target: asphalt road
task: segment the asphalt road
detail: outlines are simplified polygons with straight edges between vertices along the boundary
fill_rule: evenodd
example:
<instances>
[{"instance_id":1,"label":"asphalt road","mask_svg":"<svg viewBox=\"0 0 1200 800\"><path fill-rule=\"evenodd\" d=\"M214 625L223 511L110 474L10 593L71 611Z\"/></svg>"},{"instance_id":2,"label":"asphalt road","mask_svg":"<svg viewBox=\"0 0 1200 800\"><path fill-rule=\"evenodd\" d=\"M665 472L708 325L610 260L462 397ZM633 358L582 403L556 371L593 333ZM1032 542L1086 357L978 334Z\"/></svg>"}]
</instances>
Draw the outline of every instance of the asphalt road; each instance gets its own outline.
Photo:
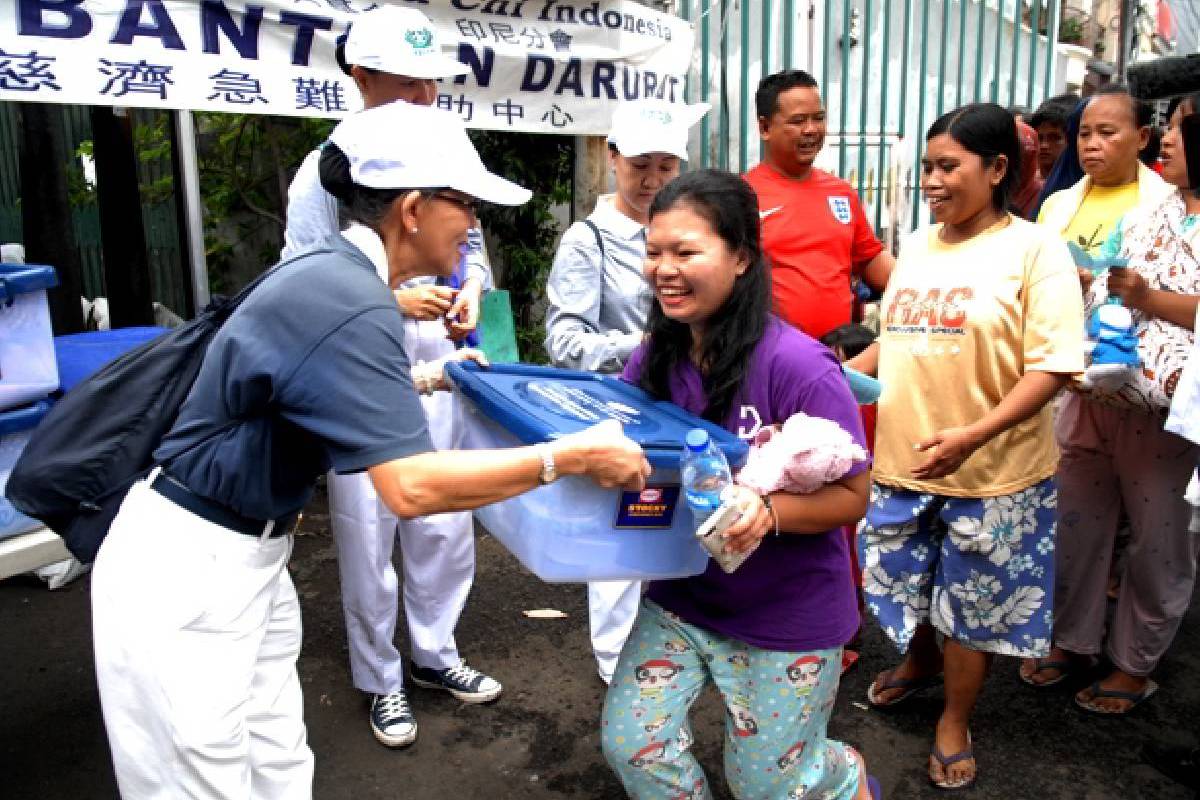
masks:
<instances>
[{"instance_id":1,"label":"asphalt road","mask_svg":"<svg viewBox=\"0 0 1200 800\"><path fill-rule=\"evenodd\" d=\"M412 697L420 728L418 743L403 751L389 751L376 743L367 727L365 699L350 686L333 543L328 533L323 496L318 496L307 514L291 566L302 599L306 636L299 667L304 686L310 742L317 756L315 798L326 800L469 798L619 798L623 792L599 752L598 719L604 689L595 673L588 642L585 593L580 585L547 585L530 575L490 536L479 536L477 582L458 632L459 647L471 662L505 684L503 698L489 706L466 706L443 694L416 689ZM998 658L972 726L980 770L979 785L963 795L981 800L1127 799L1184 800L1192 795L1139 761L1139 746L1151 736L1187 742L1200 733L1200 614L1195 603L1184 628L1155 677L1163 688L1134 718L1111 720L1092 717L1073 708L1070 687L1034 692L1017 681L1015 660ZM117 797L92 671L87 578L53 593L28 577L0 582L0 794L4 800L87 800ZM860 665L845 678L831 726L831 734L860 748L889 799L946 797L926 782L925 764L941 699L936 689L885 715L866 708L863 697L872 676L896 658L877 630L868 626ZM709 691L693 711L696 751L721 799L729 796L720 777L721 709ZM527 620L522 609L559 608L569 616L558 620Z\"/></svg>"}]
</instances>

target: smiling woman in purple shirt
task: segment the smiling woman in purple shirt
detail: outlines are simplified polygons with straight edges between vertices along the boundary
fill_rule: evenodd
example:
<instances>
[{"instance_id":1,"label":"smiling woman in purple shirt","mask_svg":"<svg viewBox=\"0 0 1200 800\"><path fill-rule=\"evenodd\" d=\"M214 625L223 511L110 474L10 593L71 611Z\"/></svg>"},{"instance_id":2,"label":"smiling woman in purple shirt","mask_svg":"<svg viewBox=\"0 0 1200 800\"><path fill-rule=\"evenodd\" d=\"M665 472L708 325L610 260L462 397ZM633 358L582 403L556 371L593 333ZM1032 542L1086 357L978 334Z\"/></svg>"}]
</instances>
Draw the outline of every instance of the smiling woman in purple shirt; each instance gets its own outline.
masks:
<instances>
[{"instance_id":1,"label":"smiling woman in purple shirt","mask_svg":"<svg viewBox=\"0 0 1200 800\"><path fill-rule=\"evenodd\" d=\"M767 499L739 486L734 500L744 513L725 533L729 551L754 551L736 572L727 575L714 563L699 577L651 582L605 700L602 736L605 755L632 798L709 797L705 774L689 751L692 738L687 712L705 684L713 681L727 707L726 776L735 796L821 796L845 800L870 798L860 756L848 746L826 738L826 727L838 686L841 648L857 630L858 616L845 540L838 528L863 516L869 481L863 465L807 496L776 492ZM836 421L864 444L858 410L832 354L815 340L770 316L769 276L761 253L756 198L748 185L729 173L703 170L686 173L659 192L651 208L644 273L656 297L648 321L648 340L632 354L623 377L748 439L763 425L778 425L799 412Z\"/></svg>"}]
</instances>

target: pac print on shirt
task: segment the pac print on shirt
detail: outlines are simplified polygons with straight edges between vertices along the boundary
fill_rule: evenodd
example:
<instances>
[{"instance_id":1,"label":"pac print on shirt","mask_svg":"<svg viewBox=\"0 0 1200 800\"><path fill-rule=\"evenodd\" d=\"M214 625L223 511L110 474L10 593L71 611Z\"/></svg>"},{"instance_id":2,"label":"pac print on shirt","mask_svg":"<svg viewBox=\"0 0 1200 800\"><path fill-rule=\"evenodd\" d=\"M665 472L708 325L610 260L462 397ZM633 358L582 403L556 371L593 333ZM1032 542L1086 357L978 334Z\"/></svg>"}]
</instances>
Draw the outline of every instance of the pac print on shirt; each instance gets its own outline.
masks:
<instances>
[{"instance_id":1,"label":"pac print on shirt","mask_svg":"<svg viewBox=\"0 0 1200 800\"><path fill-rule=\"evenodd\" d=\"M844 225L849 225L852 221L852 209L849 196L835 195L827 198L829 208L833 216L836 220Z\"/></svg>"},{"instance_id":2,"label":"pac print on shirt","mask_svg":"<svg viewBox=\"0 0 1200 800\"><path fill-rule=\"evenodd\" d=\"M911 334L965 336L968 323L971 302L974 298L974 289L969 286L935 287L925 288L902 288L894 294L884 311L883 324L889 333L902 335Z\"/></svg>"}]
</instances>

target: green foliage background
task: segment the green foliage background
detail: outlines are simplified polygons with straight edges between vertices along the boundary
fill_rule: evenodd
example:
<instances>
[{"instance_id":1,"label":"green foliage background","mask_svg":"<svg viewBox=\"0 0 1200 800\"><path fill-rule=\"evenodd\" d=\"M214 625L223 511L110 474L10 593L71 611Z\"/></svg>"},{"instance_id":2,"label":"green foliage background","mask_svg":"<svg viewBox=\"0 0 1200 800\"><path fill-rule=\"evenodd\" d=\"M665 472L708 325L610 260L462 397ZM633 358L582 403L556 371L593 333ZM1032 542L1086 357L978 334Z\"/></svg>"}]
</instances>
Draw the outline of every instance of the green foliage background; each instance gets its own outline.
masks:
<instances>
[{"instance_id":1,"label":"green foliage background","mask_svg":"<svg viewBox=\"0 0 1200 800\"><path fill-rule=\"evenodd\" d=\"M200 185L205 210L206 250L212 291L229 292L276 259L283 242L288 183L304 157L327 137L335 122L328 120L279 118L262 116L203 113L196 115L200 141ZM480 215L500 287L510 291L521 356L526 361L544 361L541 303L558 233L550 208L570 200L574 144L569 137L472 131L472 138L489 168L533 190L532 201L518 208L486 206ZM161 158L167 141L165 123L154 129L139 125L139 152L146 158ZM144 192L162 191L162 187L146 186Z\"/></svg>"},{"instance_id":2,"label":"green foliage background","mask_svg":"<svg viewBox=\"0 0 1200 800\"><path fill-rule=\"evenodd\" d=\"M491 254L501 287L509 290L520 352L524 361L545 363L548 359L543 346L543 303L546 281L552 263L558 231L551 210L554 205L570 202L573 165L573 141L567 137L532 134L510 134L475 130L471 136L484 161L490 169L533 190L533 199L521 207L484 206L480 221L492 245Z\"/></svg>"},{"instance_id":3,"label":"green foliage background","mask_svg":"<svg viewBox=\"0 0 1200 800\"><path fill-rule=\"evenodd\" d=\"M283 243L288 185L305 156L326 138L336 121L199 112L195 115L205 231L205 249L212 293L230 294L277 260ZM534 191L532 200L521 207L484 206L481 217L498 286L510 292L521 357L527 361L544 362L543 323L545 285L558 232L551 208L570 201L573 164L573 140L568 137L472 130L471 136L487 167ZM139 115L134 128L135 149L140 160L139 180L143 209L173 201L174 181L172 166L170 115L152 112ZM96 193L83 177L78 155L92 156L92 140L84 139L76 146L74 159L67 167L71 206L79 208L95 207Z\"/></svg>"}]
</instances>

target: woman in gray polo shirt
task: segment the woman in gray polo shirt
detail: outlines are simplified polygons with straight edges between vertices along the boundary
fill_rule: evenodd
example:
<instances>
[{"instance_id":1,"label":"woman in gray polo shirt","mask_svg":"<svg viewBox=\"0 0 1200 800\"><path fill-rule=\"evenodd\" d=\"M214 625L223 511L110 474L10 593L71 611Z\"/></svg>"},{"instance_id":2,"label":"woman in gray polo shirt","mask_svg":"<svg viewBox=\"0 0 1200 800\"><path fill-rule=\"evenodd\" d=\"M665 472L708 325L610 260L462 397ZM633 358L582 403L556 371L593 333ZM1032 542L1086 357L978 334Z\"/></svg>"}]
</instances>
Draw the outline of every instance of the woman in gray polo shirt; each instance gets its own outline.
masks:
<instances>
[{"instance_id":1,"label":"woman in gray polo shirt","mask_svg":"<svg viewBox=\"0 0 1200 800\"><path fill-rule=\"evenodd\" d=\"M687 160L688 129L708 111L707 103L688 106L652 100L621 103L615 111L608 140L610 163L615 177L616 193L600 197L592 214L568 228L561 239L547 287L548 299L545 347L556 366L605 373L620 373L633 349L641 342L652 296L642 274L649 207L658 191L679 174L681 160ZM641 585L635 581L589 582L589 621L593 648L601 678L608 684L637 612Z\"/></svg>"},{"instance_id":2,"label":"woman in gray polo shirt","mask_svg":"<svg viewBox=\"0 0 1200 800\"><path fill-rule=\"evenodd\" d=\"M350 225L342 234L284 264L257 287L215 335L188 399L155 456L160 468L130 490L98 555L91 584L97 680L119 789L124 800L171 800L200 797L306 800L311 797L312 754L307 745L296 662L302 637L298 598L285 566L291 551L290 527L320 474L367 472L385 504L402 519L476 507L527 491L562 474L586 474L602 485L641 489L651 469L636 445L608 426L532 447L466 453L433 449L417 393L446 388L441 362L411 367L403 347L403 317L389 288L419 274L450 274L475 218L476 198L512 205L524 202L530 193L486 171L457 116L434 109L396 102L352 116L334 129L321 166L323 182L340 201ZM423 153L419 164L398 161L395 152ZM387 283L376 272L376 262L387 264Z\"/></svg>"}]
</instances>

